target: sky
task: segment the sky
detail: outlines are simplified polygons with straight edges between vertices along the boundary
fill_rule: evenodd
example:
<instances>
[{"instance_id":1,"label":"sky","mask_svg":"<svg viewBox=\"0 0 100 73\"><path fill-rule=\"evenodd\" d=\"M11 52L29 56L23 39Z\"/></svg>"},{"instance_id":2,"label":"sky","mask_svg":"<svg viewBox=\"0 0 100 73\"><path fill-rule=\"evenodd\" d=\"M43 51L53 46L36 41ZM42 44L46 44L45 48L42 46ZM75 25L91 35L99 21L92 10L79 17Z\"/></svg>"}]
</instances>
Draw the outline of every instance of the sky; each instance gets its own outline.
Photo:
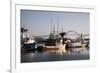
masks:
<instances>
[{"instance_id":1,"label":"sky","mask_svg":"<svg viewBox=\"0 0 100 73\"><path fill-rule=\"evenodd\" d=\"M90 21L89 17L89 13L75 12L62 12L58 11L60 12L52 11L47 11L31 10L21 10L21 21L20 19L21 26L23 26L27 28L28 30L29 37L30 36L35 36L42 35L46 35L50 34L51 30L51 17L52 19L52 26L55 26L55 30L57 30L57 17L59 20L59 27L58 31L61 32L62 28L64 32L73 31L78 32L79 34L83 33L85 34L89 34L89 19Z\"/></svg>"}]
</instances>

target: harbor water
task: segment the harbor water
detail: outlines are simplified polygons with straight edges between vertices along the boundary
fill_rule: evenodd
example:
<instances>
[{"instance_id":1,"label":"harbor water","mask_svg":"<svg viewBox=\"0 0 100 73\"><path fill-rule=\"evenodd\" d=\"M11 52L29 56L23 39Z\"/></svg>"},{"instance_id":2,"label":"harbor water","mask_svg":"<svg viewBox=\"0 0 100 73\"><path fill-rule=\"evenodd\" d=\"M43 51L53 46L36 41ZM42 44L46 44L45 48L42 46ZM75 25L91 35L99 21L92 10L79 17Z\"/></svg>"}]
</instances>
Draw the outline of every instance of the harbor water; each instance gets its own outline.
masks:
<instances>
[{"instance_id":1,"label":"harbor water","mask_svg":"<svg viewBox=\"0 0 100 73\"><path fill-rule=\"evenodd\" d=\"M63 53L64 52L60 52L60 50L51 51L43 52L45 51L38 52L40 51L25 51L25 50L21 52L21 63L26 63L39 62L45 62L58 61L67 61L80 60L89 60L90 56L89 58L89 49L84 49L81 51L77 51L78 48L72 48L73 50L69 52L67 51Z\"/></svg>"}]
</instances>

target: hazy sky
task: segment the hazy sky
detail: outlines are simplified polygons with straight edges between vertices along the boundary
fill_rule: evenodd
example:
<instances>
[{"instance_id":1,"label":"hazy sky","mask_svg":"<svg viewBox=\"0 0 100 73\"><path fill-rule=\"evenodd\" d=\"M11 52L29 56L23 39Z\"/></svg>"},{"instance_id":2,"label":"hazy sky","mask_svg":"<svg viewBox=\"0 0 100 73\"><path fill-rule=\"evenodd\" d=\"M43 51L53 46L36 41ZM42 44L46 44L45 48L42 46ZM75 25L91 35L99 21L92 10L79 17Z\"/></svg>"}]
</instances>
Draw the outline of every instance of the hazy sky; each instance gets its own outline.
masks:
<instances>
[{"instance_id":1,"label":"hazy sky","mask_svg":"<svg viewBox=\"0 0 100 73\"><path fill-rule=\"evenodd\" d=\"M56 12L50 11L40 11L36 10L38 11L34 10L21 10L21 26L26 26L24 27L28 28L28 32L30 36L43 35L49 34L50 33L51 21L51 16L52 18L52 25L55 26L55 30L57 30L57 17L59 17L59 31L61 31L63 27L63 31L67 32L68 31L72 30L77 32L80 33L84 33L89 34L89 13L72 12L58 12L54 11Z\"/></svg>"}]
</instances>

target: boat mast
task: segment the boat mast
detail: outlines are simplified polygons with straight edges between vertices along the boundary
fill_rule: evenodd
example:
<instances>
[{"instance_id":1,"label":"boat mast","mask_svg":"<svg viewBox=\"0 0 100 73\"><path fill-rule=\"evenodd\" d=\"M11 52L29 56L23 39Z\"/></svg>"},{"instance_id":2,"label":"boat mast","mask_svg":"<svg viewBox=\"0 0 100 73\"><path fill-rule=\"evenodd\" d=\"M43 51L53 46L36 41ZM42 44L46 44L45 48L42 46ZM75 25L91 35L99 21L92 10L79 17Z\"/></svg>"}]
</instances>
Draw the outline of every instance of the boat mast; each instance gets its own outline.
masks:
<instances>
[{"instance_id":1,"label":"boat mast","mask_svg":"<svg viewBox=\"0 0 100 73\"><path fill-rule=\"evenodd\" d=\"M59 17L57 15L57 35L59 32Z\"/></svg>"},{"instance_id":2,"label":"boat mast","mask_svg":"<svg viewBox=\"0 0 100 73\"><path fill-rule=\"evenodd\" d=\"M52 33L52 15L51 18L51 32L49 33Z\"/></svg>"}]
</instances>

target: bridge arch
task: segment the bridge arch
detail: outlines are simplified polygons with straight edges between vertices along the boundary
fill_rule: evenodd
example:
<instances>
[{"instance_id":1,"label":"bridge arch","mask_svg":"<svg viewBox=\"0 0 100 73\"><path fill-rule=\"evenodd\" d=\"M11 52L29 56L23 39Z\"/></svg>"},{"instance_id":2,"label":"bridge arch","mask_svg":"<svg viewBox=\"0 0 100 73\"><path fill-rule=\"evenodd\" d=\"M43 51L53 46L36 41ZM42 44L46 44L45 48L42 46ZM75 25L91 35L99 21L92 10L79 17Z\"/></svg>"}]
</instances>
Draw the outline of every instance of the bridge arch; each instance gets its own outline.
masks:
<instances>
[{"instance_id":1,"label":"bridge arch","mask_svg":"<svg viewBox=\"0 0 100 73\"><path fill-rule=\"evenodd\" d=\"M68 31L67 33L66 31L66 36L67 38L72 36L72 37L76 38L74 37L79 38L82 36L77 32L75 31Z\"/></svg>"}]
</instances>

